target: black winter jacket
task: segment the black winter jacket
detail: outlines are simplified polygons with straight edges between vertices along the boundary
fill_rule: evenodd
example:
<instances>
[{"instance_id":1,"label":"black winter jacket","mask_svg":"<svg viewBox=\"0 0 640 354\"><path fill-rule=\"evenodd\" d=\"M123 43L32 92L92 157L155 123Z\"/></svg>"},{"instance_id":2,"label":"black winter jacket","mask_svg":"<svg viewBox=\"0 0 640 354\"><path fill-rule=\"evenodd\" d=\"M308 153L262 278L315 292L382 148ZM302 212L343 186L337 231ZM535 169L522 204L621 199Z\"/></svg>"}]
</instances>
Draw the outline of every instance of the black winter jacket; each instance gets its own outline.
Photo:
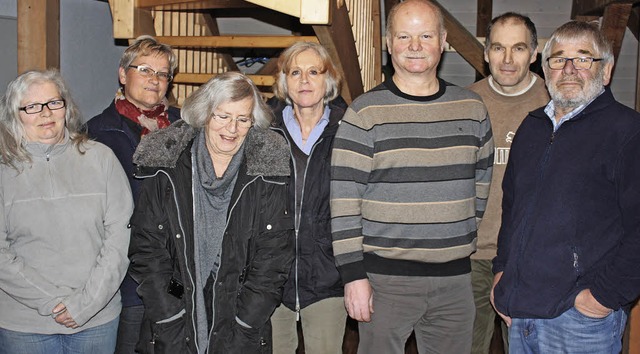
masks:
<instances>
[{"instance_id":1,"label":"black winter jacket","mask_svg":"<svg viewBox=\"0 0 640 354\"><path fill-rule=\"evenodd\" d=\"M282 286L286 280L293 258L293 219L287 208L286 195L289 171L287 144L275 132L252 128L245 139L244 157L232 195L222 245L221 262L216 279L213 302L214 324L209 333L209 348L197 348L194 287L196 274L194 262L192 172L191 145L197 131L181 121L144 138L134 157L134 162L143 167L138 176L145 178L139 201L131 221L132 239L130 248L131 274L139 283L138 292L144 301L145 317L137 350L143 353L231 353L271 353L271 328L269 318L281 300ZM245 328L236 322L236 317L252 328Z\"/></svg>"},{"instance_id":2,"label":"black winter jacket","mask_svg":"<svg viewBox=\"0 0 640 354\"><path fill-rule=\"evenodd\" d=\"M295 160L291 157L292 164L291 169L292 181L289 192L290 204L290 209L296 211L295 202L302 202L301 215L296 215L296 257L292 267L289 279L285 284L283 298L283 305L294 311L301 309L316 302L327 298L343 296L343 287L339 273L336 268L332 245L330 205L330 169L331 155L334 138L340 122L348 106L340 96L329 103L330 113L329 122L318 141L314 145L308 160L305 177L296 175L296 170L293 164ZM274 125L286 138L292 148L294 144L284 124L282 113L287 104L274 98L268 101L276 117ZM304 178L303 196L300 201L296 201L295 190L295 182L296 178Z\"/></svg>"},{"instance_id":3,"label":"black winter jacket","mask_svg":"<svg viewBox=\"0 0 640 354\"><path fill-rule=\"evenodd\" d=\"M134 172L133 155L140 141L140 137L135 133L131 129L125 120L128 119L119 114L115 106L115 101L112 100L110 105L100 114L94 117L87 122L87 131L90 138L106 145L112 149L126 173L132 192L135 202L140 192L141 180L134 178ZM128 273L120 286L123 307L138 305L142 305L142 301L136 293L137 284L132 279ZM180 119L180 110L174 107L168 107L169 122L174 122Z\"/></svg>"},{"instance_id":4,"label":"black winter jacket","mask_svg":"<svg viewBox=\"0 0 640 354\"><path fill-rule=\"evenodd\" d=\"M494 290L495 305L500 312L515 318L555 318L573 306L577 293L588 288L597 301L604 306L616 310L626 306L640 295L640 136L640 114L617 102L608 88L580 113L564 123L554 133L551 121L542 108L530 113L519 127L512 146L503 184L504 195L501 228L498 241L498 254L494 261L493 271L504 273Z\"/></svg>"}]
</instances>

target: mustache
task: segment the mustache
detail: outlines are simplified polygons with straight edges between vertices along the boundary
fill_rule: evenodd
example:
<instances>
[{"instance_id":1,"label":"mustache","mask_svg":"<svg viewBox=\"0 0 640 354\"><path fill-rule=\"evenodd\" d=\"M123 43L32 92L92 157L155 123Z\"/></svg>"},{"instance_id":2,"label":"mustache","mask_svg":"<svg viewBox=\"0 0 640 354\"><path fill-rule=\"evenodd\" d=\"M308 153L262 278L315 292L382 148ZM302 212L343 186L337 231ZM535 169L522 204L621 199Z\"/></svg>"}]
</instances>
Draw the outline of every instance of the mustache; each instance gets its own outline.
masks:
<instances>
[{"instance_id":1,"label":"mustache","mask_svg":"<svg viewBox=\"0 0 640 354\"><path fill-rule=\"evenodd\" d=\"M582 85L584 85L584 79L583 79L576 75L571 75L573 76L566 76L562 78L557 81L557 84L568 83L578 83Z\"/></svg>"}]
</instances>

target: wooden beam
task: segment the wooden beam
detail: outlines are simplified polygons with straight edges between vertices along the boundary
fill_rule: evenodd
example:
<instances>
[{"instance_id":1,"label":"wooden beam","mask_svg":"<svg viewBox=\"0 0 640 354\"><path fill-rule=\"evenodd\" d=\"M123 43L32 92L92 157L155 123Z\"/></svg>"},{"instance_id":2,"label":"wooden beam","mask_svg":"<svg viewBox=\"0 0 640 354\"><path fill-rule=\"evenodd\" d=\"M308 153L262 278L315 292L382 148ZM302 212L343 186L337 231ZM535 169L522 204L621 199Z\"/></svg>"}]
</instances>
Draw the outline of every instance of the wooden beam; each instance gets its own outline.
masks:
<instances>
[{"instance_id":1,"label":"wooden beam","mask_svg":"<svg viewBox=\"0 0 640 354\"><path fill-rule=\"evenodd\" d=\"M376 54L373 59L374 63L374 81L377 85L382 83L382 47L383 49L382 40L381 25L382 21L381 10L379 1L373 4L373 10L372 17L373 23L373 28L379 30L374 30L373 37L374 53Z\"/></svg>"},{"instance_id":2,"label":"wooden beam","mask_svg":"<svg viewBox=\"0 0 640 354\"><path fill-rule=\"evenodd\" d=\"M358 62L356 48L348 12L346 6L342 6L338 8L335 1L331 1L332 23L330 26L322 25L314 25L313 28L317 36L319 41L328 51L337 67L344 74L344 82L341 94L347 103L349 103L358 96L363 93L363 85L360 67Z\"/></svg>"},{"instance_id":3,"label":"wooden beam","mask_svg":"<svg viewBox=\"0 0 640 354\"><path fill-rule=\"evenodd\" d=\"M261 75L269 75L274 76L277 72L277 63L278 59L276 58L270 58L256 73L256 74Z\"/></svg>"},{"instance_id":4,"label":"wooden beam","mask_svg":"<svg viewBox=\"0 0 640 354\"><path fill-rule=\"evenodd\" d=\"M621 3L619 4L610 4L605 8L602 21L601 29L607 39L608 38L611 42L615 61L617 61L621 48L629 17L631 12L632 4L630 3Z\"/></svg>"},{"instance_id":5,"label":"wooden beam","mask_svg":"<svg viewBox=\"0 0 640 354\"><path fill-rule=\"evenodd\" d=\"M640 354L640 303L636 303L632 308L630 312L623 340L623 353L628 354Z\"/></svg>"},{"instance_id":6,"label":"wooden beam","mask_svg":"<svg viewBox=\"0 0 640 354\"><path fill-rule=\"evenodd\" d=\"M202 84L206 82L213 77L214 77L218 74L206 74L184 73L177 73L172 82L175 84ZM247 75L256 85L261 86L271 86L275 83L275 78L271 75Z\"/></svg>"},{"instance_id":7,"label":"wooden beam","mask_svg":"<svg viewBox=\"0 0 640 354\"><path fill-rule=\"evenodd\" d=\"M160 6L166 6L165 10L174 5L181 5L180 8L185 9L192 9L196 7L200 9L236 8L249 7L255 7L255 5L242 0L137 0L135 5L139 8L154 8Z\"/></svg>"},{"instance_id":8,"label":"wooden beam","mask_svg":"<svg viewBox=\"0 0 640 354\"><path fill-rule=\"evenodd\" d=\"M615 4L632 4L638 0L573 0L571 12L571 18L574 19L578 18L578 16L598 16L602 15L605 8L610 5Z\"/></svg>"},{"instance_id":9,"label":"wooden beam","mask_svg":"<svg viewBox=\"0 0 640 354\"><path fill-rule=\"evenodd\" d=\"M477 7L476 30L476 35L479 37L485 37L489 35L487 32L487 28L492 19L492 6L493 0L477 0ZM476 70L476 81L483 78L485 76L481 73Z\"/></svg>"},{"instance_id":10,"label":"wooden beam","mask_svg":"<svg viewBox=\"0 0 640 354\"><path fill-rule=\"evenodd\" d=\"M149 10L142 9L135 7L135 0L109 0L113 21L113 35L115 39L126 39L135 38L144 34L155 35L154 21Z\"/></svg>"},{"instance_id":11,"label":"wooden beam","mask_svg":"<svg viewBox=\"0 0 640 354\"><path fill-rule=\"evenodd\" d=\"M479 37L485 37L488 35L487 28L492 19L492 8L493 0L477 0L477 8L476 31L476 35Z\"/></svg>"},{"instance_id":12,"label":"wooden beam","mask_svg":"<svg viewBox=\"0 0 640 354\"><path fill-rule=\"evenodd\" d=\"M331 2L336 0L314 0L312 1L301 1L300 10L300 23L304 24L317 25L327 24L331 23L330 1Z\"/></svg>"},{"instance_id":13,"label":"wooden beam","mask_svg":"<svg viewBox=\"0 0 640 354\"><path fill-rule=\"evenodd\" d=\"M274 0L245 0L248 2L280 12L299 18L301 13L301 2L303 1L297 0L290 1Z\"/></svg>"},{"instance_id":14,"label":"wooden beam","mask_svg":"<svg viewBox=\"0 0 640 354\"><path fill-rule=\"evenodd\" d=\"M28 70L43 70L51 68L60 68L60 62L59 50L60 44L60 0L21 0L17 2L17 41L18 51L17 55L18 69L18 73L22 73Z\"/></svg>"},{"instance_id":15,"label":"wooden beam","mask_svg":"<svg viewBox=\"0 0 640 354\"><path fill-rule=\"evenodd\" d=\"M298 41L318 42L317 38L313 36L257 36L237 35L235 36L200 36L196 37L186 36L162 36L156 37L158 41L168 44L176 48L186 47L201 48L286 48Z\"/></svg>"},{"instance_id":16,"label":"wooden beam","mask_svg":"<svg viewBox=\"0 0 640 354\"><path fill-rule=\"evenodd\" d=\"M392 7L396 5L396 4L400 2L400 0L384 0L385 15L385 19L388 19L388 15Z\"/></svg>"},{"instance_id":17,"label":"wooden beam","mask_svg":"<svg viewBox=\"0 0 640 354\"><path fill-rule=\"evenodd\" d=\"M433 3L439 7L443 13L445 25L448 33L447 38L447 42L456 49L456 50L475 70L483 75L483 77L487 75L484 63L483 46L453 15L440 4L437 1L433 0Z\"/></svg>"},{"instance_id":18,"label":"wooden beam","mask_svg":"<svg viewBox=\"0 0 640 354\"><path fill-rule=\"evenodd\" d=\"M630 30L636 39L636 40L640 40L640 6L634 6L630 14L628 23L627 25Z\"/></svg>"}]
</instances>

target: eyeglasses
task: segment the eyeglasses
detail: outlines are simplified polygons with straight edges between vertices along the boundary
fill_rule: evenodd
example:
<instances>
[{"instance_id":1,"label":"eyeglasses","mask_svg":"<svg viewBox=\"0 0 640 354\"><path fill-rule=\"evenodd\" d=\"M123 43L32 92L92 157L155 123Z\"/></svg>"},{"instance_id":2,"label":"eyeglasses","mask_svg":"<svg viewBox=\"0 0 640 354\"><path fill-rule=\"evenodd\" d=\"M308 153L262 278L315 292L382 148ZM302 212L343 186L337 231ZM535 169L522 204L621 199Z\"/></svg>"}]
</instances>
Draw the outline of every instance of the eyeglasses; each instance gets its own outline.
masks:
<instances>
[{"instance_id":1,"label":"eyeglasses","mask_svg":"<svg viewBox=\"0 0 640 354\"><path fill-rule=\"evenodd\" d=\"M64 108L66 104L64 99L58 99L43 103L33 103L19 108L20 111L23 111L28 114L34 114L42 112L45 106L51 111L60 109Z\"/></svg>"},{"instance_id":2,"label":"eyeglasses","mask_svg":"<svg viewBox=\"0 0 640 354\"><path fill-rule=\"evenodd\" d=\"M172 76L169 72L164 72L156 71L149 67L144 65L130 65L127 67L136 69L140 75L146 78L150 78L154 76L158 78L158 80L165 81L167 82L172 80Z\"/></svg>"},{"instance_id":3,"label":"eyeglasses","mask_svg":"<svg viewBox=\"0 0 640 354\"><path fill-rule=\"evenodd\" d=\"M250 128L253 124L253 119L249 117L243 116L239 116L235 118L231 118L230 116L224 115L219 115L212 112L212 117L215 122L222 126L227 126L229 123L234 121L237 122L238 127L245 128Z\"/></svg>"},{"instance_id":4,"label":"eyeglasses","mask_svg":"<svg viewBox=\"0 0 640 354\"><path fill-rule=\"evenodd\" d=\"M571 61L573 65L576 70L589 70L592 66L593 62L602 61L602 58L584 57L567 58L565 57L548 57L547 61L549 68L553 70L562 70L565 66L567 62Z\"/></svg>"}]
</instances>

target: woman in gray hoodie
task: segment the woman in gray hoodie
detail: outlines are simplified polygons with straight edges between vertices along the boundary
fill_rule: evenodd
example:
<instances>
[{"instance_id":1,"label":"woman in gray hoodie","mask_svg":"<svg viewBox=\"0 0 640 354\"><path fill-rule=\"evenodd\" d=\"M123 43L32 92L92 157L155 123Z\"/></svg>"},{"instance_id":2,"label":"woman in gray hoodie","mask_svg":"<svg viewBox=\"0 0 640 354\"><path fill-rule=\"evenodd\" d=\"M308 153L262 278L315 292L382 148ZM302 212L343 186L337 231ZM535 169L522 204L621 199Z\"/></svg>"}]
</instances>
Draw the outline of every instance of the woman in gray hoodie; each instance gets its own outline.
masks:
<instances>
[{"instance_id":1,"label":"woman in gray hoodie","mask_svg":"<svg viewBox=\"0 0 640 354\"><path fill-rule=\"evenodd\" d=\"M128 221L134 207L129 184L120 164L111 150L100 143L89 141L81 129L81 117L59 73L55 71L29 71L10 83L0 105L0 277L0 354L7 353L113 353L121 304L118 289L128 266L127 252L129 241Z\"/></svg>"}]
</instances>

